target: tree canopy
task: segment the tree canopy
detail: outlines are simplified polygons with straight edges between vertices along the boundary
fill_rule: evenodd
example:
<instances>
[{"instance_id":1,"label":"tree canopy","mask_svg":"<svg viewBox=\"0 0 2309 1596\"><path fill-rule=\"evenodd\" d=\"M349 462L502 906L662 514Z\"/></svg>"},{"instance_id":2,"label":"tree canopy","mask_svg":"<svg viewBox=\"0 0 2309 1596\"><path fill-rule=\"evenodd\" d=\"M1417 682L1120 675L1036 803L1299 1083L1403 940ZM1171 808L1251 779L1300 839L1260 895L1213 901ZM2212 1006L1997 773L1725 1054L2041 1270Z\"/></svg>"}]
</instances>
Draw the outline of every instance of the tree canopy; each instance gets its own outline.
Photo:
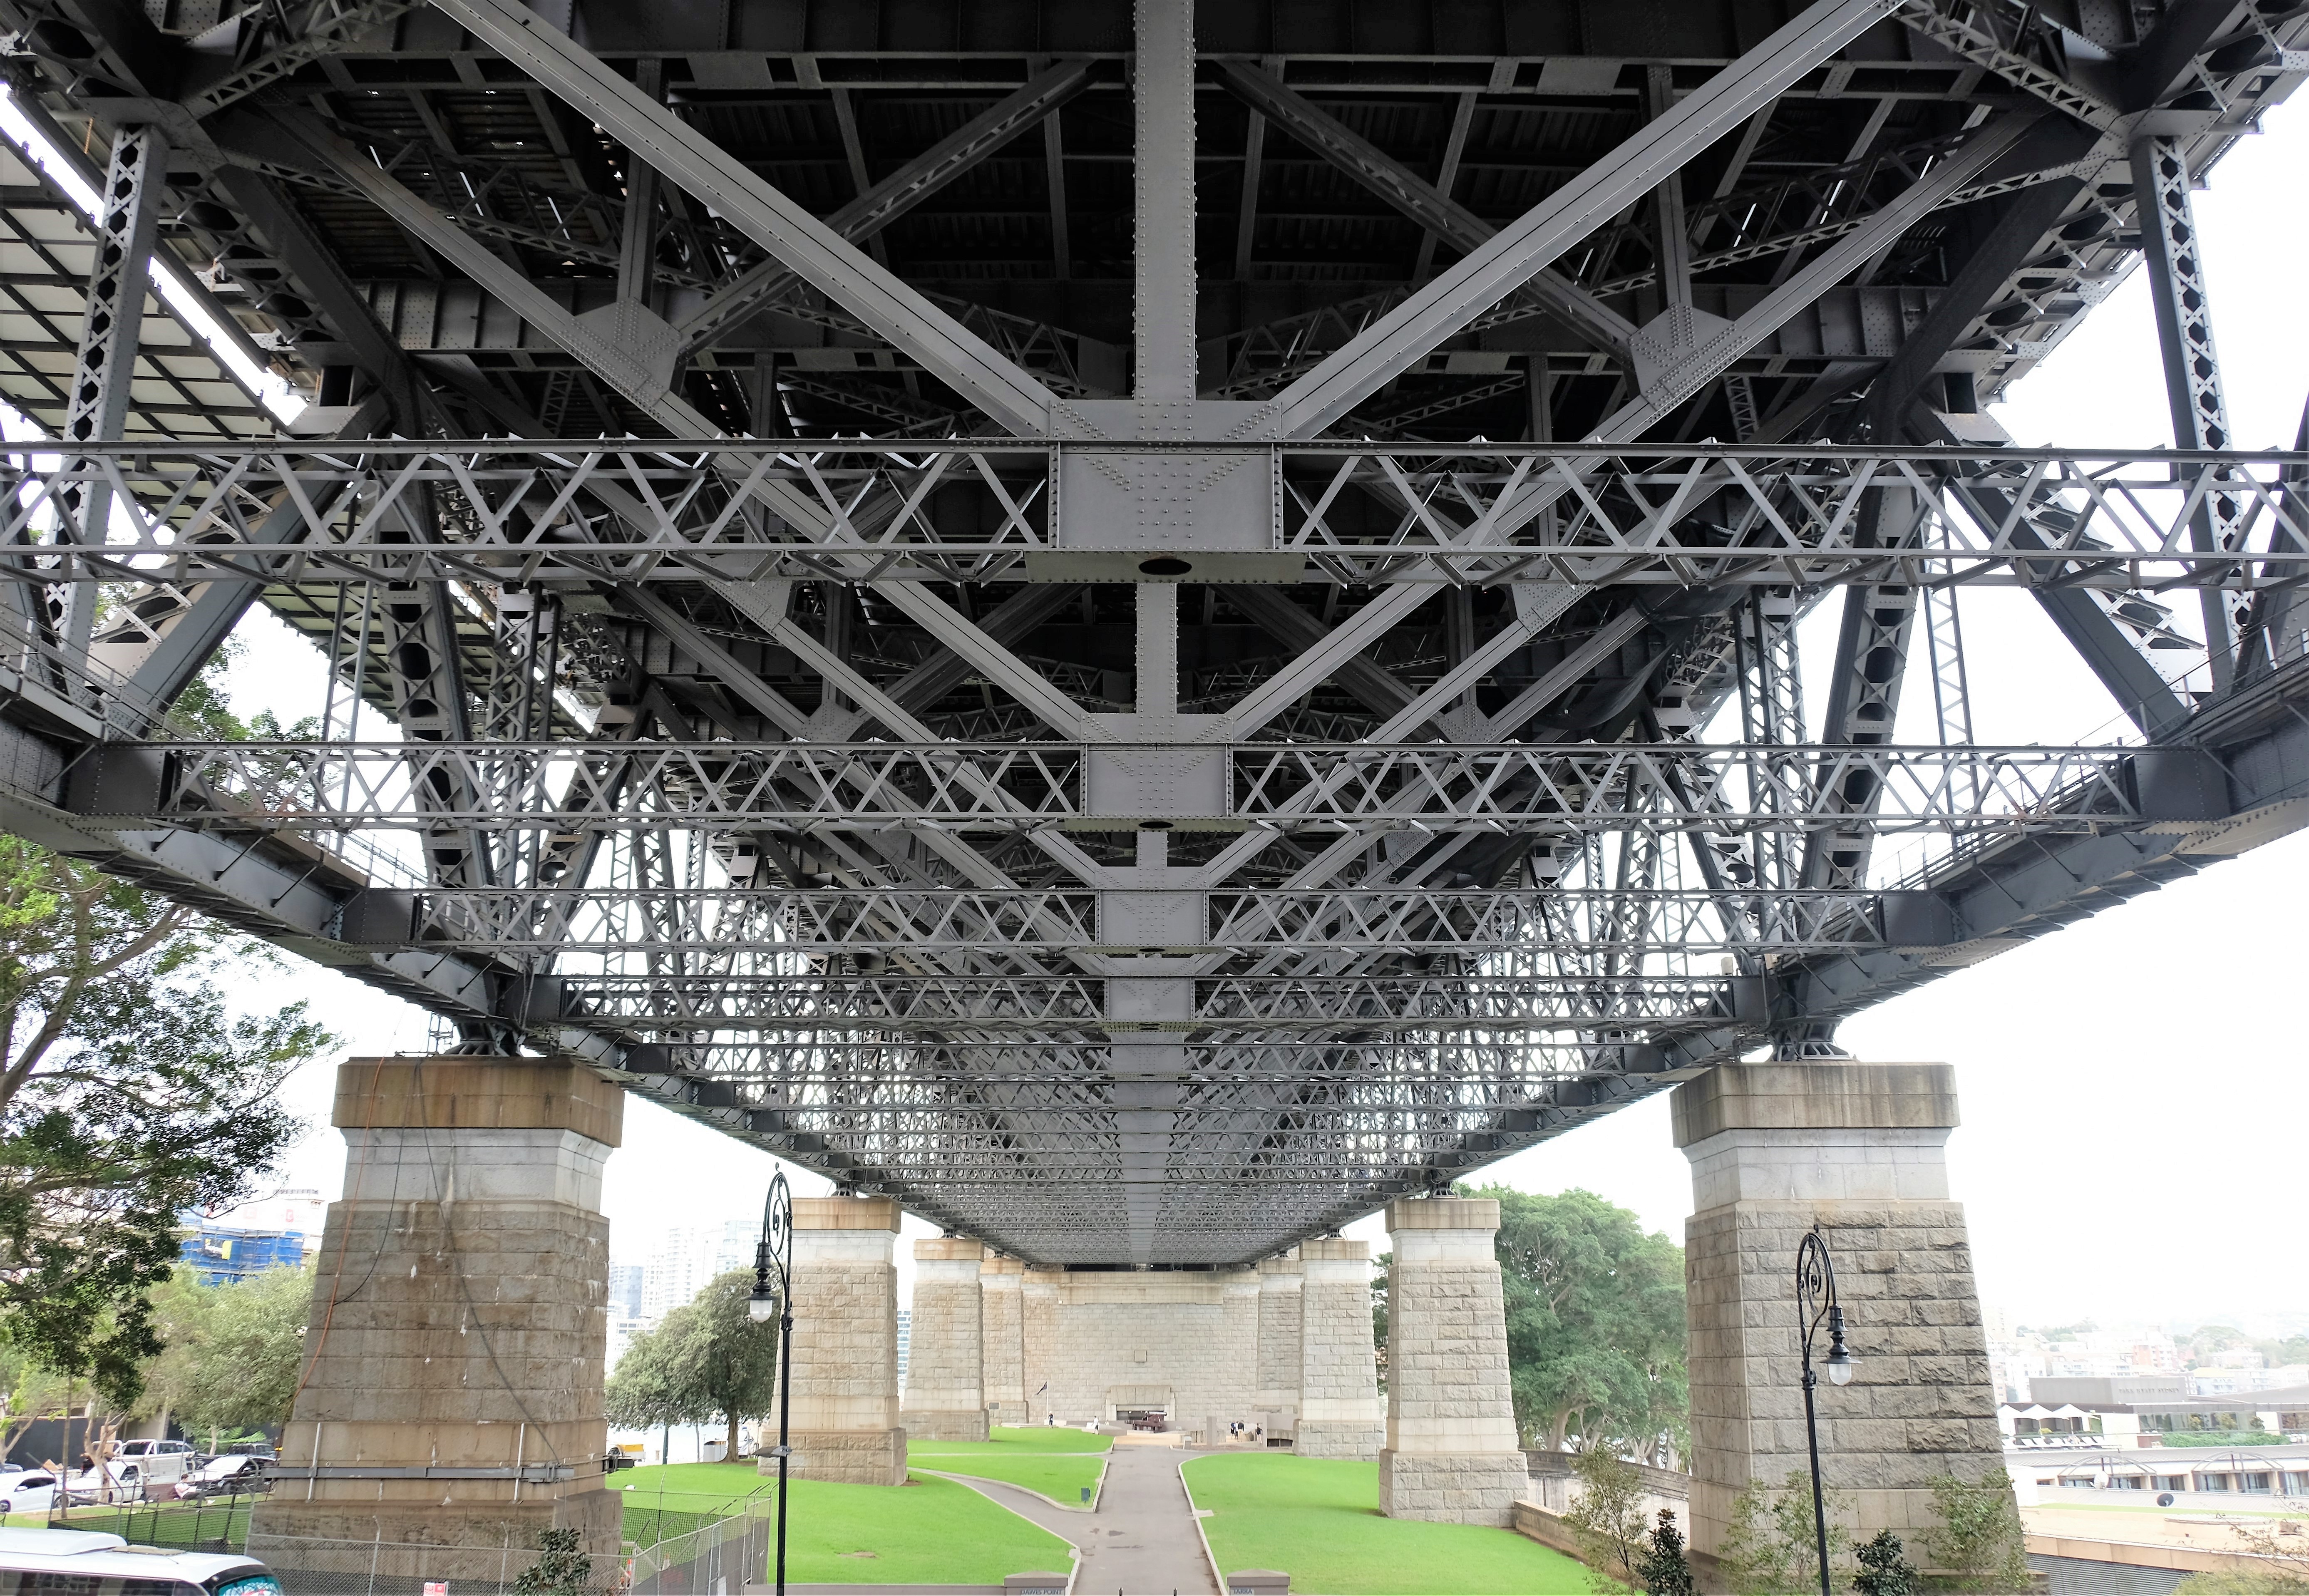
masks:
<instances>
[{"instance_id":1,"label":"tree canopy","mask_svg":"<svg viewBox=\"0 0 2309 1596\"><path fill-rule=\"evenodd\" d=\"M287 1073L334 1041L298 1003L250 1016L230 1013L222 988L255 952L221 926L85 865L13 837L0 836L0 1334L47 1371L89 1380L107 1400L127 1408L142 1394L144 1365L161 1350L151 1296L174 1268L179 1212L240 1201L302 1128L279 1100Z\"/></svg>"},{"instance_id":2,"label":"tree canopy","mask_svg":"<svg viewBox=\"0 0 2309 1596\"><path fill-rule=\"evenodd\" d=\"M315 1275L312 1268L277 1267L225 1285L200 1287L202 1313L169 1350L183 1353L181 1373L164 1394L188 1434L258 1430L287 1421L304 1366L304 1337L311 1308Z\"/></svg>"},{"instance_id":3,"label":"tree canopy","mask_svg":"<svg viewBox=\"0 0 2309 1596\"><path fill-rule=\"evenodd\" d=\"M1510 1378L1518 1425L1524 1436L1561 1450L1575 1427L1584 1440L1665 1464L1681 1448L1688 1427L1682 1252L1662 1234L1643 1232L1635 1214L1591 1193L1576 1190L1551 1197L1487 1186L1461 1194L1496 1199L1502 1212L1496 1247L1502 1271Z\"/></svg>"},{"instance_id":4,"label":"tree canopy","mask_svg":"<svg viewBox=\"0 0 2309 1596\"><path fill-rule=\"evenodd\" d=\"M755 1283L751 1270L737 1270L717 1276L689 1303L671 1311L659 1325L633 1340L621 1357L605 1391L605 1410L612 1424L645 1429L672 1423L702 1423L719 1416L727 1424L727 1460L737 1458L739 1419L766 1412L774 1399L778 1325L753 1322L747 1305Z\"/></svg>"}]
</instances>

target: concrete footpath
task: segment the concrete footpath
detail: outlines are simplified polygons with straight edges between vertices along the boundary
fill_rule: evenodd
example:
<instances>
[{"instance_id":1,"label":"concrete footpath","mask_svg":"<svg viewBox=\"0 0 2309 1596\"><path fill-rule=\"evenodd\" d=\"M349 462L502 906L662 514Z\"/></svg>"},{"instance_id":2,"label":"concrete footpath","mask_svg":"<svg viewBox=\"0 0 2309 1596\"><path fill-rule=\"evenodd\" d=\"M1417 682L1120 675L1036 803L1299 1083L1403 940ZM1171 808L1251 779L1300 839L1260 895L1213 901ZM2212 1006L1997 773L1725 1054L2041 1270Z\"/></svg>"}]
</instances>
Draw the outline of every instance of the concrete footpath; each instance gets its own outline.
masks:
<instances>
[{"instance_id":1,"label":"concrete footpath","mask_svg":"<svg viewBox=\"0 0 2309 1596\"><path fill-rule=\"evenodd\" d=\"M1077 1596L1218 1596L1178 1468L1194 1454L1169 1446L1124 1445L1114 1448L1095 1514L1058 1508L1035 1495L998 1482L972 1477L958 1480L1076 1546L1083 1555L1075 1586Z\"/></svg>"}]
</instances>

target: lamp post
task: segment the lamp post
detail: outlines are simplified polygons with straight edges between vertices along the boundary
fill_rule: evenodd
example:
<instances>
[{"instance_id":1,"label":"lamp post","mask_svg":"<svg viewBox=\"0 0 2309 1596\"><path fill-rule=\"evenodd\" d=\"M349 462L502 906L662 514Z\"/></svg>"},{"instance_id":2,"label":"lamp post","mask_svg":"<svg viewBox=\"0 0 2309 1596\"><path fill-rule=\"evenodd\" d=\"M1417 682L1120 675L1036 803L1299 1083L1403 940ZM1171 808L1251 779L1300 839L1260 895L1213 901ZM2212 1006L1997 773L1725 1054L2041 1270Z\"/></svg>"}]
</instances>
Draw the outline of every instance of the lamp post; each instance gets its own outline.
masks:
<instances>
[{"instance_id":1,"label":"lamp post","mask_svg":"<svg viewBox=\"0 0 2309 1596\"><path fill-rule=\"evenodd\" d=\"M1803 1365L1802 1378L1815 1514L1816 1549L1821 1596L1832 1596L1828 1562L1823 1491L1820 1462L1814 1395L1819 1376L1812 1359L1815 1339L1824 1322L1830 1342L1821 1363L1833 1385L1842 1386L1850 1383L1855 1361L1846 1343L1843 1313L1837 1293L1833 1264L1818 1224L1800 1242L1795 1282Z\"/></svg>"},{"instance_id":2,"label":"lamp post","mask_svg":"<svg viewBox=\"0 0 2309 1596\"><path fill-rule=\"evenodd\" d=\"M748 1299L748 1316L757 1324L776 1318L780 1327L777 1381L780 1436L773 1455L778 1460L774 1561L774 1596L785 1596L787 1486L791 1454L789 1432L791 1339L793 1321L791 1293L791 1198L786 1177L782 1170L775 1175L765 1197L762 1231L757 1248L755 1288Z\"/></svg>"}]
</instances>

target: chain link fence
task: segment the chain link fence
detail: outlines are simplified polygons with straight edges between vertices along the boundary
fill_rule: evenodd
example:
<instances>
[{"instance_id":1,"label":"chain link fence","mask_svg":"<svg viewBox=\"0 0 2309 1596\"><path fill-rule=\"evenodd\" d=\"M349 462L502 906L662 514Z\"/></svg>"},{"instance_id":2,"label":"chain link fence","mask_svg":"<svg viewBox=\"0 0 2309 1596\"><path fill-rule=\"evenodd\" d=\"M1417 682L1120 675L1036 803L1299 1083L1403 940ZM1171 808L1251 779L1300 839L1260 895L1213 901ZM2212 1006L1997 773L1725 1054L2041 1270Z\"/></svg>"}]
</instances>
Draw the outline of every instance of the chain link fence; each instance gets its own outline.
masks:
<instances>
[{"instance_id":1,"label":"chain link fence","mask_svg":"<svg viewBox=\"0 0 2309 1596\"><path fill-rule=\"evenodd\" d=\"M51 1511L48 1527L120 1535L133 1545L158 1546L175 1551L226 1552L241 1550L246 1545L251 1510L262 1493L239 1493L189 1498L169 1503L74 1505L67 1515Z\"/></svg>"},{"instance_id":2,"label":"chain link fence","mask_svg":"<svg viewBox=\"0 0 2309 1596\"><path fill-rule=\"evenodd\" d=\"M627 1509L626 1550L592 1557L586 1591L641 1596L740 1596L748 1583L765 1583L774 1531L774 1501L766 1498L739 1501L676 1495L657 1496ZM509 1538L495 1548L267 1535L255 1552L279 1577L286 1596L512 1596L521 1575L540 1555L532 1540ZM244 1494L158 1504L74 1506L68 1518L51 1516L52 1527L117 1534L133 1544L217 1553L247 1551L251 1511L259 1496Z\"/></svg>"},{"instance_id":3,"label":"chain link fence","mask_svg":"<svg viewBox=\"0 0 2309 1596\"><path fill-rule=\"evenodd\" d=\"M255 1552L276 1574L287 1596L514 1596L518 1580L540 1556L533 1543L509 1540L496 1549L267 1535ZM593 1557L584 1587L587 1592L642 1596L740 1596L748 1584L765 1583L774 1526L774 1507L757 1502L741 1512L618 1555Z\"/></svg>"}]
</instances>

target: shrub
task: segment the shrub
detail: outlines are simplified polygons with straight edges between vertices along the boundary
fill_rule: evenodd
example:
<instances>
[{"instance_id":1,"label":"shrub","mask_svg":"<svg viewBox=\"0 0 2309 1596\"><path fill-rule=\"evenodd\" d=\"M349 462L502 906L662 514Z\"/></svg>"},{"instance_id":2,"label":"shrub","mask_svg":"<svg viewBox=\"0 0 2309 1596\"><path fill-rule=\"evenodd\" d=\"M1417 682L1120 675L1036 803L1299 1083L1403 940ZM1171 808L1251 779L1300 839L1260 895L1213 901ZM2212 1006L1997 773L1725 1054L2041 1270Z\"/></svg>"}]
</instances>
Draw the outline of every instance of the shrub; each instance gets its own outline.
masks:
<instances>
[{"instance_id":1,"label":"shrub","mask_svg":"<svg viewBox=\"0 0 2309 1596\"><path fill-rule=\"evenodd\" d=\"M1943 1527L1928 1534L1927 1544L1932 1563L1948 1574L1952 1590L1980 1592L2028 1590L2029 1578L2023 1549L2023 1532L2009 1477L2000 1471L1978 1480L1967 1481L1946 1473L1930 1482L1935 1509Z\"/></svg>"},{"instance_id":2,"label":"shrub","mask_svg":"<svg viewBox=\"0 0 2309 1596\"><path fill-rule=\"evenodd\" d=\"M1752 1480L1734 1501L1731 1526L1718 1555L1724 1575L1738 1596L1786 1596L1786 1592L1817 1590L1819 1583L1814 1507L1809 1476L1802 1471L1791 1471L1777 1489ZM1850 1547L1850 1534L1840 1520L1850 1518L1850 1498L1830 1490L1824 1493L1829 1557L1832 1566Z\"/></svg>"},{"instance_id":3,"label":"shrub","mask_svg":"<svg viewBox=\"0 0 2309 1596\"><path fill-rule=\"evenodd\" d=\"M580 1532L573 1528L548 1528L539 1531L538 1542L540 1553L538 1560L517 1576L514 1588L516 1596L582 1596L591 1583L591 1559L580 1549Z\"/></svg>"},{"instance_id":4,"label":"shrub","mask_svg":"<svg viewBox=\"0 0 2309 1596\"><path fill-rule=\"evenodd\" d=\"M1639 1474L1635 1466L1597 1448L1577 1454L1572 1471L1584 1488L1578 1502L1565 1516L1579 1542L1581 1557L1591 1571L1591 1581L1598 1591L1613 1591L1637 1579L1637 1564L1647 1545Z\"/></svg>"},{"instance_id":5,"label":"shrub","mask_svg":"<svg viewBox=\"0 0 2309 1596\"><path fill-rule=\"evenodd\" d=\"M1859 1596L1913 1596L1920 1578L1920 1571L1905 1557L1902 1540L1890 1530L1883 1530L1856 1549L1854 1556L1862 1567L1852 1583Z\"/></svg>"},{"instance_id":6,"label":"shrub","mask_svg":"<svg viewBox=\"0 0 2309 1596\"><path fill-rule=\"evenodd\" d=\"M1657 1525L1651 1532L1648 1548L1639 1555L1634 1573L1647 1596L1694 1596L1695 1587L1692 1572L1686 1556L1684 1537L1676 1527L1674 1512L1663 1507L1657 1514Z\"/></svg>"}]
</instances>

